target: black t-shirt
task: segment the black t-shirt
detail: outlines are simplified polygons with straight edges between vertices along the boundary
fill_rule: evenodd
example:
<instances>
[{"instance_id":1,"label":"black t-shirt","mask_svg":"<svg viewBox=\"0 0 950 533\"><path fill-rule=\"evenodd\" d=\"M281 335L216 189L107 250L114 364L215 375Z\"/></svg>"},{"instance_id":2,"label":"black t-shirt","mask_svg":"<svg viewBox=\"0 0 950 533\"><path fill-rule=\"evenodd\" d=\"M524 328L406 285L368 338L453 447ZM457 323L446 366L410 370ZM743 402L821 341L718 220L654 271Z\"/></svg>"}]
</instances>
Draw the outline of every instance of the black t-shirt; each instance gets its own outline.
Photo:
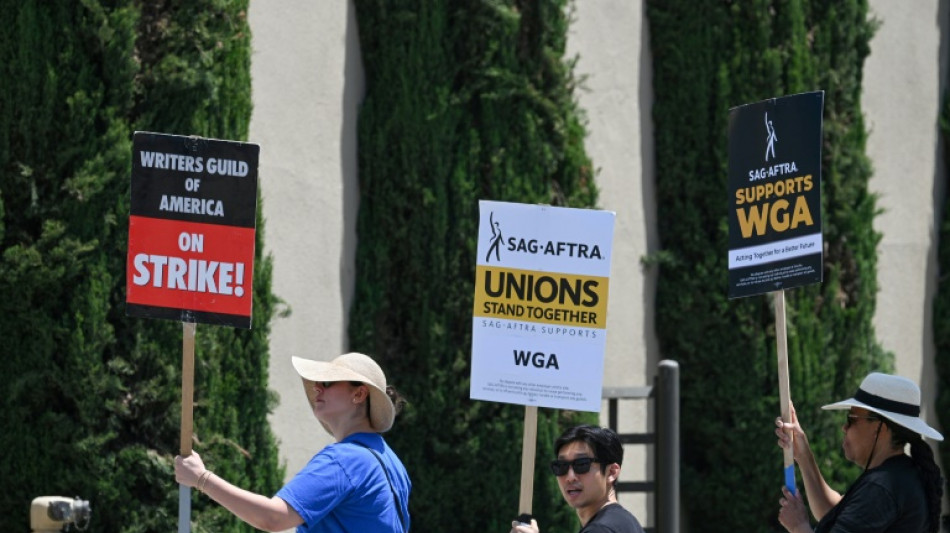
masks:
<instances>
[{"instance_id":1,"label":"black t-shirt","mask_svg":"<svg viewBox=\"0 0 950 533\"><path fill-rule=\"evenodd\" d=\"M614 503L602 507L586 525L581 529L579 533L645 533L637 519L628 511L619 504Z\"/></svg>"},{"instance_id":2,"label":"black t-shirt","mask_svg":"<svg viewBox=\"0 0 950 533\"><path fill-rule=\"evenodd\" d=\"M815 529L816 533L880 533L920 533L925 531L928 523L928 507L924 487L919 473L911 458L905 455L899 455L888 459L879 466L864 473L849 489L841 501L824 516Z\"/></svg>"}]
</instances>

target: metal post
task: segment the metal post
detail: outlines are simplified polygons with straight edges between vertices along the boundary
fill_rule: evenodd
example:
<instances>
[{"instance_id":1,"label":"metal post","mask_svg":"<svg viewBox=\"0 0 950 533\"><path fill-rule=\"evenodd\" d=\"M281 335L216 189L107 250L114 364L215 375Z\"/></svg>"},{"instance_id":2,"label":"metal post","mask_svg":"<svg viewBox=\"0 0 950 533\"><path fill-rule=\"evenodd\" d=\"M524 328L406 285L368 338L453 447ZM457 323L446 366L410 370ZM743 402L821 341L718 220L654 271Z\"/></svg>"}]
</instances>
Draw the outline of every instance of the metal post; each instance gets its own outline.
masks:
<instances>
[{"instance_id":1,"label":"metal post","mask_svg":"<svg viewBox=\"0 0 950 533\"><path fill-rule=\"evenodd\" d=\"M656 398L657 420L656 463L656 533L679 533L680 497L680 447L679 424L680 401L679 388L679 365L675 360L661 360L658 367Z\"/></svg>"},{"instance_id":2,"label":"metal post","mask_svg":"<svg viewBox=\"0 0 950 533\"><path fill-rule=\"evenodd\" d=\"M618 399L614 397L608 399L608 427L614 431L619 433L618 424Z\"/></svg>"}]
</instances>

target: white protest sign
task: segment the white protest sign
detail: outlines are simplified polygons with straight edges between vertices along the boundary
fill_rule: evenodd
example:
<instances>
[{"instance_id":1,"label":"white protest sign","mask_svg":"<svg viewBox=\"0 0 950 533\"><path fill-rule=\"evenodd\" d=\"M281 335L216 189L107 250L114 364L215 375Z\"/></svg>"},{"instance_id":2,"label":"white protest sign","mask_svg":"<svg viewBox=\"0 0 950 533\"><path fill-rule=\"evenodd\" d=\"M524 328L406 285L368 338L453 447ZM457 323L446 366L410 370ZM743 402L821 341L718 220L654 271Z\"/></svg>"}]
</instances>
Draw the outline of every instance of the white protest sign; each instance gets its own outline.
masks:
<instances>
[{"instance_id":1,"label":"white protest sign","mask_svg":"<svg viewBox=\"0 0 950 533\"><path fill-rule=\"evenodd\" d=\"M524 405L599 412L601 403L611 253L615 213L606 211L487 201L481 200L473 318L472 364L470 396L475 399Z\"/></svg>"}]
</instances>

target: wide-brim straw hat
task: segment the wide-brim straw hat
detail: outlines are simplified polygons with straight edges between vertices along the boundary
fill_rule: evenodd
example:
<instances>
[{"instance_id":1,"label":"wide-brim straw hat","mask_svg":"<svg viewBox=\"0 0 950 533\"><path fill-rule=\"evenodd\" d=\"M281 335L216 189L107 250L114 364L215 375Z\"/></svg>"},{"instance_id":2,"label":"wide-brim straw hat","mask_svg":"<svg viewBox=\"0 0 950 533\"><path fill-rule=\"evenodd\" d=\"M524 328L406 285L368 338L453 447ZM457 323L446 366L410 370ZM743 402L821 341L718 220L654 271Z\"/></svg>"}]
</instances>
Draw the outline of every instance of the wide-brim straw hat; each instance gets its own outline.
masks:
<instances>
[{"instance_id":1,"label":"wide-brim straw hat","mask_svg":"<svg viewBox=\"0 0 950 533\"><path fill-rule=\"evenodd\" d=\"M395 415L395 407L386 392L387 386L386 377L379 365L368 356L361 353L352 352L339 356L328 362L292 357L292 364L302 379L309 404L314 405L315 397L314 382L335 381L358 381L367 385L369 392L369 418L372 428L379 433L387 431L392 427Z\"/></svg>"},{"instance_id":2,"label":"wide-brim straw hat","mask_svg":"<svg viewBox=\"0 0 950 533\"><path fill-rule=\"evenodd\" d=\"M868 375L862 382L858 390L852 398L821 407L827 410L840 410L858 407L876 413L901 426L936 441L942 441L944 436L928 425L919 417L921 395L919 387L913 381L903 377L874 372Z\"/></svg>"}]
</instances>

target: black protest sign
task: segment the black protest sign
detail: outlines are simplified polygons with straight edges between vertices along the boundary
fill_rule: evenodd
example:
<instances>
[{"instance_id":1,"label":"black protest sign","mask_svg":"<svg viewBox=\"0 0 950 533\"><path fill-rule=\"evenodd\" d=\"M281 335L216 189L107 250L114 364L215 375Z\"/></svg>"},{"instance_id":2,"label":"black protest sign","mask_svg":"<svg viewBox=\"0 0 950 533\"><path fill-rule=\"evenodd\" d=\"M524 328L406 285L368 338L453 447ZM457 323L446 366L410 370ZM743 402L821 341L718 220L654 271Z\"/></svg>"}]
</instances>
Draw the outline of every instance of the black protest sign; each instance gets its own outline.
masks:
<instances>
[{"instance_id":1,"label":"black protest sign","mask_svg":"<svg viewBox=\"0 0 950 533\"><path fill-rule=\"evenodd\" d=\"M823 92L819 91L772 99L731 109L729 117L728 216L729 238L729 298L743 297L802 286L822 281L822 241L820 180Z\"/></svg>"},{"instance_id":2,"label":"black protest sign","mask_svg":"<svg viewBox=\"0 0 950 533\"><path fill-rule=\"evenodd\" d=\"M127 313L131 316L169 319L250 328L252 307L259 145L249 143L143 132L134 134L128 259L127 264Z\"/></svg>"}]
</instances>

